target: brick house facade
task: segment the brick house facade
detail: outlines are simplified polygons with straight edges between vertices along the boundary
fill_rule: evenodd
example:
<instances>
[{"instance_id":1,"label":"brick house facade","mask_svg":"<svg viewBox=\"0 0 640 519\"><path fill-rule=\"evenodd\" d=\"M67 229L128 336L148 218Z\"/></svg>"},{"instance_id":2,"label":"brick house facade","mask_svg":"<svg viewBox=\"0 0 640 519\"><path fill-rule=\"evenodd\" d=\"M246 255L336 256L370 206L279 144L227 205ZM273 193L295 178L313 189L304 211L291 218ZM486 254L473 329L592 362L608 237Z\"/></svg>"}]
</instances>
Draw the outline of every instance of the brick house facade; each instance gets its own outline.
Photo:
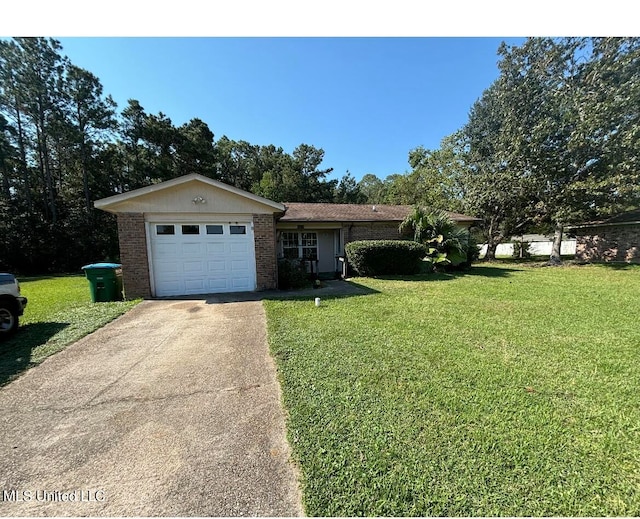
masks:
<instances>
[{"instance_id":1,"label":"brick house facade","mask_svg":"<svg viewBox=\"0 0 640 519\"><path fill-rule=\"evenodd\" d=\"M339 273L345 274L344 248L347 243L362 240L388 240L411 239L411 233L401 233L399 229L401 222L412 212L412 206L403 205L334 204L324 203L285 203L286 211L277 221L276 229L285 236L278 240L278 254L287 257L286 249L291 249L291 242L297 240L304 240L311 244L303 253L307 254L312 249L311 255L318 254L313 264L313 271L321 277L332 277ZM462 227L468 228L479 219L456 213L448 212L449 217ZM313 240L318 240L314 251Z\"/></svg>"},{"instance_id":2,"label":"brick house facade","mask_svg":"<svg viewBox=\"0 0 640 519\"><path fill-rule=\"evenodd\" d=\"M304 258L315 263L315 272L333 274L339 271L339 258L344 255L344 245L350 241L370 239L403 239L398 229L400 223L410 212L411 206L340 204L280 204L197 174L192 174L96 201L95 207L117 215L119 241L125 294L127 298L144 298L225 292L277 289L278 275L278 259L282 257ZM454 213L448 214L462 226L470 226L476 219Z\"/></svg>"},{"instance_id":3,"label":"brick house facade","mask_svg":"<svg viewBox=\"0 0 640 519\"><path fill-rule=\"evenodd\" d=\"M387 222L374 222L366 224L364 223L354 224L348 227L345 239L345 244L353 241L366 240L392 240L405 239L407 236L399 232L399 226L400 222L387 223Z\"/></svg>"},{"instance_id":4,"label":"brick house facade","mask_svg":"<svg viewBox=\"0 0 640 519\"><path fill-rule=\"evenodd\" d=\"M576 235L576 260L587 262L615 262L640 263L640 209L627 212L597 222L590 222L572 227Z\"/></svg>"}]
</instances>

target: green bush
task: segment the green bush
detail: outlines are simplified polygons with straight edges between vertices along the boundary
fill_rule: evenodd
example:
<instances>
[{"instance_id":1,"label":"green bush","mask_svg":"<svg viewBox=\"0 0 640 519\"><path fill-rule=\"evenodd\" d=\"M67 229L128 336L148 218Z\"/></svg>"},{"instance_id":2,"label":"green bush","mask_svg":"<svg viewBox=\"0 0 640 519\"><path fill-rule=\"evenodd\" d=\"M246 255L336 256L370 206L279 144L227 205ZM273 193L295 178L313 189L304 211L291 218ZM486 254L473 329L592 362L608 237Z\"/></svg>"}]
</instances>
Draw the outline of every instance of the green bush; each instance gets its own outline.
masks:
<instances>
[{"instance_id":1,"label":"green bush","mask_svg":"<svg viewBox=\"0 0 640 519\"><path fill-rule=\"evenodd\" d=\"M426 255L427 251L424 245L413 241L395 240L364 240L347 243L345 250L349 264L358 275L363 276L390 275L407 275L419 273L421 268L422 260Z\"/></svg>"},{"instance_id":2,"label":"green bush","mask_svg":"<svg viewBox=\"0 0 640 519\"><path fill-rule=\"evenodd\" d=\"M309 277L302 263L297 259L282 259L278 261L278 285L279 289L283 290L303 288L309 284Z\"/></svg>"},{"instance_id":3,"label":"green bush","mask_svg":"<svg viewBox=\"0 0 640 519\"><path fill-rule=\"evenodd\" d=\"M513 241L513 252L512 256L515 258L530 258L532 255L530 249L531 243L527 241Z\"/></svg>"},{"instance_id":4,"label":"green bush","mask_svg":"<svg viewBox=\"0 0 640 519\"><path fill-rule=\"evenodd\" d=\"M473 262L478 261L480 254L480 248L478 243L476 239L470 232L467 237L466 248L466 255L465 259L458 264L454 265L453 264L445 267L445 270L464 270L469 269Z\"/></svg>"}]
</instances>

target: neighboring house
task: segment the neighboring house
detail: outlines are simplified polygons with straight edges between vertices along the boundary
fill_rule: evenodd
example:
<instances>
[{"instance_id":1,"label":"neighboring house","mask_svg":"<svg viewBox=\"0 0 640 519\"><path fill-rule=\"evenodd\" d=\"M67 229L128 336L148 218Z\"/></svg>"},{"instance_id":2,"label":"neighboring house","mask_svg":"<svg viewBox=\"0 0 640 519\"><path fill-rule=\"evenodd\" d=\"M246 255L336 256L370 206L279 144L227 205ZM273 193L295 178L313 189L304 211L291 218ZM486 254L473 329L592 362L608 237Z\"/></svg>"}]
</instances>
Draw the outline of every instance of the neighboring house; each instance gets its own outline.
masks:
<instances>
[{"instance_id":1,"label":"neighboring house","mask_svg":"<svg viewBox=\"0 0 640 519\"><path fill-rule=\"evenodd\" d=\"M576 260L590 262L617 262L640 263L640 208L605 219L572 226L570 229L576 236L577 243L576 248Z\"/></svg>"},{"instance_id":2,"label":"neighboring house","mask_svg":"<svg viewBox=\"0 0 640 519\"><path fill-rule=\"evenodd\" d=\"M120 251L126 297L156 297L214 293L251 291L277 288L277 259L282 258L302 258L308 260L308 268L319 274L332 275L340 268L338 260L347 242L364 239L400 239L399 224L410 212L411 206L332 204L278 203L197 174L190 174L161 183L96 201L95 207L117 215ZM468 227L478 219L454 213L448 213L459 225Z\"/></svg>"}]
</instances>

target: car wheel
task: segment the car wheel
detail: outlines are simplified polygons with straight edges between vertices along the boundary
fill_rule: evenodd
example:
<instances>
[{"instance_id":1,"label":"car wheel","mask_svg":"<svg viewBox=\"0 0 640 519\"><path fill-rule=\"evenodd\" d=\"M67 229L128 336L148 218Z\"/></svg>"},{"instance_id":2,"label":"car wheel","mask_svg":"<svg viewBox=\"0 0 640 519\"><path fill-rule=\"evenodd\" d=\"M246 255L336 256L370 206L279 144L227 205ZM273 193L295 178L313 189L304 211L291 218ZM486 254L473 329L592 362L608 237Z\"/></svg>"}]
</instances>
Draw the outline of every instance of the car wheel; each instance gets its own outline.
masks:
<instances>
[{"instance_id":1,"label":"car wheel","mask_svg":"<svg viewBox=\"0 0 640 519\"><path fill-rule=\"evenodd\" d=\"M18 324L19 318L16 309L11 306L4 303L0 303L0 338L8 337L16 331Z\"/></svg>"}]
</instances>

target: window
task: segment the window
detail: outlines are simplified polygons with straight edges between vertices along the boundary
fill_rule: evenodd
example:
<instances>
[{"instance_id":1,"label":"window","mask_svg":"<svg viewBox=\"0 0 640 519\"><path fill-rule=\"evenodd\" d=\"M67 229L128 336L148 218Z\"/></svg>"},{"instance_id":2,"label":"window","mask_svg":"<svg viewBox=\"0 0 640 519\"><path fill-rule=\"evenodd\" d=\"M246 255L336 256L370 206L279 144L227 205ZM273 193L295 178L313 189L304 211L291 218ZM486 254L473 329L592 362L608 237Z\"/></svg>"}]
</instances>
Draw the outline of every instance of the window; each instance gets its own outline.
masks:
<instances>
[{"instance_id":1,"label":"window","mask_svg":"<svg viewBox=\"0 0 640 519\"><path fill-rule=\"evenodd\" d=\"M318 260L317 239L317 232L282 232L281 239L284 257L290 259L302 258L312 260Z\"/></svg>"},{"instance_id":2,"label":"window","mask_svg":"<svg viewBox=\"0 0 640 519\"><path fill-rule=\"evenodd\" d=\"M175 234L175 230L174 225L156 225L156 234L159 235L173 235Z\"/></svg>"},{"instance_id":3,"label":"window","mask_svg":"<svg viewBox=\"0 0 640 519\"><path fill-rule=\"evenodd\" d=\"M283 253L285 258L290 259L294 259L299 258L299 233L295 232L283 232L282 237Z\"/></svg>"},{"instance_id":4,"label":"window","mask_svg":"<svg viewBox=\"0 0 640 519\"><path fill-rule=\"evenodd\" d=\"M199 225L182 225L182 234L185 235L196 235L200 234L200 232Z\"/></svg>"},{"instance_id":5,"label":"window","mask_svg":"<svg viewBox=\"0 0 640 519\"><path fill-rule=\"evenodd\" d=\"M242 225L230 225L230 234L233 235L237 235L246 234L246 226Z\"/></svg>"},{"instance_id":6,"label":"window","mask_svg":"<svg viewBox=\"0 0 640 519\"><path fill-rule=\"evenodd\" d=\"M301 240L302 252L301 257L306 259L317 260L318 255L317 252L317 233L313 232L302 232L301 235Z\"/></svg>"},{"instance_id":7,"label":"window","mask_svg":"<svg viewBox=\"0 0 640 519\"><path fill-rule=\"evenodd\" d=\"M221 225L206 225L206 233L210 235L213 234L223 234L223 226Z\"/></svg>"}]
</instances>

